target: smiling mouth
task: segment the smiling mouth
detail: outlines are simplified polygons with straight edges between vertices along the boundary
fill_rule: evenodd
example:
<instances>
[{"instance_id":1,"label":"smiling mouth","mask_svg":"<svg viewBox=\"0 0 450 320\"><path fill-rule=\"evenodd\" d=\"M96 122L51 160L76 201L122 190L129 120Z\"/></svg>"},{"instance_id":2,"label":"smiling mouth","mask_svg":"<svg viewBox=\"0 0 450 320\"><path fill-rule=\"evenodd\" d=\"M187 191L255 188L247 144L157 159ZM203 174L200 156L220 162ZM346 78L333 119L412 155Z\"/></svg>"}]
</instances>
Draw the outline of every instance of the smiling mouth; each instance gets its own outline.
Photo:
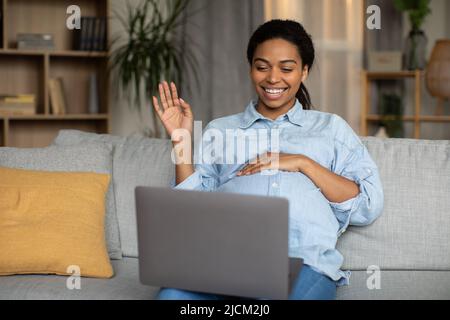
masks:
<instances>
[{"instance_id":1,"label":"smiling mouth","mask_svg":"<svg viewBox=\"0 0 450 320\"><path fill-rule=\"evenodd\" d=\"M280 97L288 88L269 88L261 87L264 91L267 97L270 98L275 99Z\"/></svg>"}]
</instances>

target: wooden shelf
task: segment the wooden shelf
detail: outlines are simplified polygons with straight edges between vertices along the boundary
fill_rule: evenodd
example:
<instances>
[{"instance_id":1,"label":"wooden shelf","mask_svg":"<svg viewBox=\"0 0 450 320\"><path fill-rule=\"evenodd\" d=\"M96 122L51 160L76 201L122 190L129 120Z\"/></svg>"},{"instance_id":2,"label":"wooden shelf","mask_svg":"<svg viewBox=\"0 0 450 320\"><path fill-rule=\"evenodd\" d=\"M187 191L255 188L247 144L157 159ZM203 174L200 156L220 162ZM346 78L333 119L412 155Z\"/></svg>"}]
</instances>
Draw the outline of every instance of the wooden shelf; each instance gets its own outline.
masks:
<instances>
[{"instance_id":1,"label":"wooden shelf","mask_svg":"<svg viewBox=\"0 0 450 320\"><path fill-rule=\"evenodd\" d=\"M435 116L431 115L427 116L426 115L422 115L418 117L418 120L422 122L450 122L450 116ZM382 117L381 115L368 114L370 115L367 115L367 120L370 121L379 121L383 118ZM414 121L416 120L415 116L411 115L413 116L403 116L402 119L404 121Z\"/></svg>"},{"instance_id":2,"label":"wooden shelf","mask_svg":"<svg viewBox=\"0 0 450 320\"><path fill-rule=\"evenodd\" d=\"M416 71L412 71L404 70L405 71L391 72L373 72L367 71L366 74L367 78L371 80L395 79L412 78L416 77Z\"/></svg>"},{"instance_id":3,"label":"wooden shelf","mask_svg":"<svg viewBox=\"0 0 450 320\"><path fill-rule=\"evenodd\" d=\"M80 51L71 50L67 51L59 51L49 52L50 57L54 56L63 57L88 57L99 58L109 57L109 52L91 51Z\"/></svg>"},{"instance_id":4,"label":"wooden shelf","mask_svg":"<svg viewBox=\"0 0 450 320\"><path fill-rule=\"evenodd\" d=\"M370 82L372 81L388 79L390 80L399 79L399 80L411 78L414 82L414 115L406 115L402 116L401 120L407 122L413 122L414 126L414 139L420 139L420 126L422 122L449 123L450 121L450 116L430 115L421 115L421 91L424 71L419 70L411 71L389 72L370 72L363 70L362 75L362 99L361 104L362 108L361 113L361 135L368 135L368 122L377 122L382 120L382 116L377 114L369 114L370 109Z\"/></svg>"},{"instance_id":5,"label":"wooden shelf","mask_svg":"<svg viewBox=\"0 0 450 320\"><path fill-rule=\"evenodd\" d=\"M31 121L40 120L107 120L110 116L107 114L77 114L55 115L48 115L42 114L44 115L0 115L0 119L13 120L33 120Z\"/></svg>"},{"instance_id":6,"label":"wooden shelf","mask_svg":"<svg viewBox=\"0 0 450 320\"><path fill-rule=\"evenodd\" d=\"M0 146L25 147L38 147L50 144L59 131L63 129L75 129L100 133L109 133L111 120L110 109L110 80L108 70L110 51L81 51L73 50L76 37L76 32L65 27L67 16L66 9L71 3L67 1L43 0L36 1L20 0L0 0L3 16L1 28L3 41L0 45L0 94L32 94L36 96L37 109L35 115L0 115ZM55 46L54 50L17 50L17 33L48 33L53 35ZM66 115L53 115L49 95L49 79L57 77L63 78L66 103ZM86 17L110 17L111 6L109 0L78 0L77 4L82 10L82 15ZM92 73L97 76L99 114L89 114L89 80ZM109 40L110 24L107 18L106 37Z\"/></svg>"},{"instance_id":7,"label":"wooden shelf","mask_svg":"<svg viewBox=\"0 0 450 320\"><path fill-rule=\"evenodd\" d=\"M109 52L85 51L77 51L73 50L59 51L52 51L32 50L28 50L6 49L0 49L0 55L6 55L29 56L43 56L47 55L51 57L87 57L100 58L109 57Z\"/></svg>"},{"instance_id":8,"label":"wooden shelf","mask_svg":"<svg viewBox=\"0 0 450 320\"><path fill-rule=\"evenodd\" d=\"M419 119L420 121L427 122L450 122L450 116L420 116Z\"/></svg>"},{"instance_id":9,"label":"wooden shelf","mask_svg":"<svg viewBox=\"0 0 450 320\"><path fill-rule=\"evenodd\" d=\"M371 114L369 115L367 115L366 119L369 121L378 121L382 120L382 116L381 115L377 115ZM403 116L402 119L404 121L414 121L415 119L415 117L413 116Z\"/></svg>"},{"instance_id":10,"label":"wooden shelf","mask_svg":"<svg viewBox=\"0 0 450 320\"><path fill-rule=\"evenodd\" d=\"M414 139L420 139L420 123L426 121L438 121L437 117L423 116L421 114L421 90L422 80L424 72L420 70L411 71L387 72L371 72L364 70L362 72L361 119L360 117L361 125L361 130L360 134L366 136L368 135L368 123L381 120L381 116L377 115L369 114L370 109L370 82L378 80L393 80L397 79L401 80L411 78L414 82L414 115L410 116L403 116L401 121L409 121L414 123Z\"/></svg>"}]
</instances>

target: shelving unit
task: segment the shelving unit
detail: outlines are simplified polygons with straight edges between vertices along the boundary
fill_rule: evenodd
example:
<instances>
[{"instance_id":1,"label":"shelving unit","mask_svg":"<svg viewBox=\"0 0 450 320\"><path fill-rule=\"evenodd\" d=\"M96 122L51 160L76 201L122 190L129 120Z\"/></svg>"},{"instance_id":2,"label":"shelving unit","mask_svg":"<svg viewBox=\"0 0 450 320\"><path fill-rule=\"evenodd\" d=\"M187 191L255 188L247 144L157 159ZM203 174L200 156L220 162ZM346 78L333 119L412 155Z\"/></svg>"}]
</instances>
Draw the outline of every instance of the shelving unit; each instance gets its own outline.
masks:
<instances>
[{"instance_id":1,"label":"shelving unit","mask_svg":"<svg viewBox=\"0 0 450 320\"><path fill-rule=\"evenodd\" d=\"M35 94L37 103L37 114L24 116L15 115L8 116L0 115L0 146L29 147L39 147L49 145L60 129L75 129L100 133L110 133L111 117L109 95L110 88L108 70L109 52L85 51L72 51L76 30L69 30L66 26L66 20L69 16L65 11L74 2L69 0L0 0L3 11L2 29L3 33L3 43L0 43L0 94ZM47 51L43 50L17 50L16 37L18 33L51 33L54 37L55 49ZM55 115L51 113L49 94L49 80L53 77L62 77L64 83L67 106L66 115ZM110 7L110 0L79 0L75 3L80 7L82 16L109 17ZM90 114L88 110L89 88L89 77L90 73L96 73L98 84L99 114ZM107 40L109 38L109 20L106 27Z\"/></svg>"},{"instance_id":2,"label":"shelving unit","mask_svg":"<svg viewBox=\"0 0 450 320\"><path fill-rule=\"evenodd\" d=\"M424 74L424 72L420 70L411 71L389 72L369 72L363 69L362 76L362 88L361 131L361 135L368 136L368 124L371 122L377 122L381 120L381 116L376 114L370 114L369 111L371 110L370 101L370 82L372 81L381 80L410 79L414 80L414 99L415 103L413 115L404 115L402 118L403 121L414 123L414 139L420 139L420 124L423 122L450 122L450 116L443 116L421 115L421 90Z\"/></svg>"}]
</instances>

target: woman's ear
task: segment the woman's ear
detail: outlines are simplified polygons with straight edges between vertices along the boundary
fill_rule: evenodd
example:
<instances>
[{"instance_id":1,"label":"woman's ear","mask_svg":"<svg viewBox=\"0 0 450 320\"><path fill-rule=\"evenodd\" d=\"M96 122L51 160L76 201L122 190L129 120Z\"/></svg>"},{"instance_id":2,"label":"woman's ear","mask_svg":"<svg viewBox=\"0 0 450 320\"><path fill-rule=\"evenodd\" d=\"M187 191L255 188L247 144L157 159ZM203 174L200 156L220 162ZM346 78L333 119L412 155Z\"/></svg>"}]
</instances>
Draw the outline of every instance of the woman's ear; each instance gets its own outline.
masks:
<instances>
[{"instance_id":1,"label":"woman's ear","mask_svg":"<svg viewBox=\"0 0 450 320\"><path fill-rule=\"evenodd\" d=\"M309 72L308 68L309 69L308 65L305 65L303 68L302 73L302 77L301 82L303 82L307 79Z\"/></svg>"}]
</instances>

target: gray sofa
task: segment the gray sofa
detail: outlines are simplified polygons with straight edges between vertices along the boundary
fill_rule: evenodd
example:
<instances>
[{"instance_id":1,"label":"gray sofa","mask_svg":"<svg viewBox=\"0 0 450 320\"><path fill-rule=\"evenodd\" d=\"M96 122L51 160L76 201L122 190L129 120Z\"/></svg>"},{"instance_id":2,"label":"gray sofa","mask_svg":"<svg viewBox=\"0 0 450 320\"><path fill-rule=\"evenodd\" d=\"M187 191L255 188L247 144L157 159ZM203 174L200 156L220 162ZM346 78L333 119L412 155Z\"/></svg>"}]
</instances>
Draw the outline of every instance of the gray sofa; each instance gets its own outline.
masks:
<instances>
[{"instance_id":1,"label":"gray sofa","mask_svg":"<svg viewBox=\"0 0 450 320\"><path fill-rule=\"evenodd\" d=\"M338 299L450 299L450 141L436 141L405 139L380 139L372 137L361 137L379 168L385 194L385 208L380 218L368 227L349 227L339 240L338 247L345 258L343 269L352 270L350 285L338 288ZM25 275L0 277L0 299L153 299L159 289L139 284L136 233L136 224L134 214L133 189L137 185L167 186L175 174L170 159L170 141L138 137L116 137L108 135L98 135L70 130L61 131L54 144L63 145L90 142L111 144L114 148L113 155L113 178L123 259L111 261L116 275L108 280L101 279L81 278L81 289L68 290L66 286L67 277L47 275Z\"/></svg>"}]
</instances>

